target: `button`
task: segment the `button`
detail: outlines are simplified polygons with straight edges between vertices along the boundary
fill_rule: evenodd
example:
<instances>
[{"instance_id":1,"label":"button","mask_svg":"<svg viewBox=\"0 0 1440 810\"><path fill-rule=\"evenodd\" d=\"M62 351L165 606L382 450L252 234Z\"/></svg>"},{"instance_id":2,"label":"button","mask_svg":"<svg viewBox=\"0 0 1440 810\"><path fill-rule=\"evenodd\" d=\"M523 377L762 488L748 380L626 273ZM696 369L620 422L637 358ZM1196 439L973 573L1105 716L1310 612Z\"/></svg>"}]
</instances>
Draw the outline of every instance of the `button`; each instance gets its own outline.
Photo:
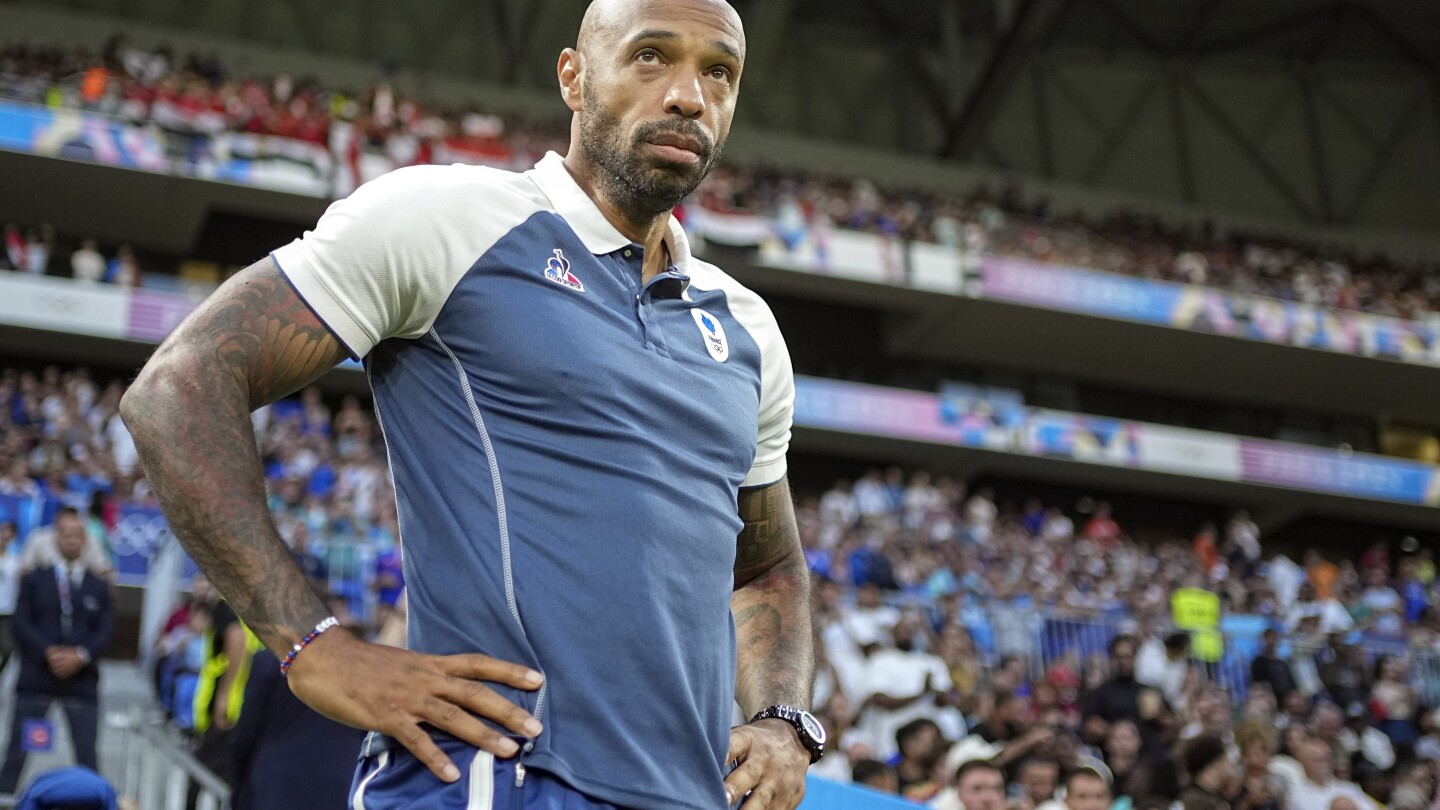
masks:
<instances>
[{"instance_id":1,"label":"button","mask_svg":"<svg viewBox=\"0 0 1440 810\"><path fill-rule=\"evenodd\" d=\"M630 249L625 249L623 255L627 258L631 258L633 251Z\"/></svg>"}]
</instances>

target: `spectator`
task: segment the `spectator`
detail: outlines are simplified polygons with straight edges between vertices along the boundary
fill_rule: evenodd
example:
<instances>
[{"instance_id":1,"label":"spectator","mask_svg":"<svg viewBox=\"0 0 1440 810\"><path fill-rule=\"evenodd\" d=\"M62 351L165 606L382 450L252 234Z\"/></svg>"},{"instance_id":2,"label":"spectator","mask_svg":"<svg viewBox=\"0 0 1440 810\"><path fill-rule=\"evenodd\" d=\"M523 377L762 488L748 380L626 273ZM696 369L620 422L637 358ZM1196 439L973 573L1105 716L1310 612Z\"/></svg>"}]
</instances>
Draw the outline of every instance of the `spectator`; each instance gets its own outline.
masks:
<instances>
[{"instance_id":1,"label":"spectator","mask_svg":"<svg viewBox=\"0 0 1440 810\"><path fill-rule=\"evenodd\" d=\"M933 719L937 712L936 697L952 688L947 668L940 658L916 649L917 621L902 617L893 630L894 646L877 650L866 659L864 675L864 694L861 700L859 727L866 731L877 744L877 753L887 759L895 754L894 743L898 729L913 720L923 717Z\"/></svg>"},{"instance_id":2,"label":"spectator","mask_svg":"<svg viewBox=\"0 0 1440 810\"><path fill-rule=\"evenodd\" d=\"M82 247L71 254L71 261L72 277L77 280L88 283L97 283L103 280L106 268L106 261L98 249L94 239L85 239L82 243Z\"/></svg>"},{"instance_id":3,"label":"spectator","mask_svg":"<svg viewBox=\"0 0 1440 810\"><path fill-rule=\"evenodd\" d=\"M1241 757L1240 785L1232 803L1235 810L1283 810L1285 798L1285 785L1281 778L1271 773L1270 762L1276 751L1274 729L1259 720L1248 720L1236 729L1234 737Z\"/></svg>"},{"instance_id":4,"label":"spectator","mask_svg":"<svg viewBox=\"0 0 1440 810\"><path fill-rule=\"evenodd\" d=\"M852 782L858 785L862 785L886 794L897 795L899 791L897 775L895 769L885 763L872 759L865 759L854 765L852 772Z\"/></svg>"},{"instance_id":5,"label":"spectator","mask_svg":"<svg viewBox=\"0 0 1440 810\"><path fill-rule=\"evenodd\" d=\"M1136 682L1135 673L1136 640L1133 636L1120 635L1109 644L1110 658L1116 673L1087 696L1083 710L1084 726L1087 738L1096 741L1104 739L1111 724L1121 720L1132 721L1141 734L1141 756L1148 758L1164 756L1166 750L1164 725L1168 720L1169 711L1160 692Z\"/></svg>"},{"instance_id":6,"label":"spectator","mask_svg":"<svg viewBox=\"0 0 1440 810\"><path fill-rule=\"evenodd\" d=\"M1073 770L1066 777L1065 788L1064 810L1110 810L1113 798L1112 788L1106 777L1093 768L1081 767ZM1050 810L1042 807L1036 810Z\"/></svg>"},{"instance_id":7,"label":"spectator","mask_svg":"<svg viewBox=\"0 0 1440 810\"><path fill-rule=\"evenodd\" d=\"M1326 635L1337 633L1348 632L1354 628L1354 620L1345 607L1336 598L1320 596L1320 590L1311 582L1306 582L1300 585L1296 600L1287 617L1286 628L1287 632L1295 632L1304 619L1313 618L1318 620L1318 632Z\"/></svg>"},{"instance_id":8,"label":"spectator","mask_svg":"<svg viewBox=\"0 0 1440 810\"><path fill-rule=\"evenodd\" d=\"M1343 797L1353 801L1357 810L1380 810L1379 805L1369 797L1354 783L1335 778L1333 771L1333 758L1330 746L1318 738L1306 738L1297 751L1304 778L1290 789L1285 810L1308 810L1331 807L1336 800Z\"/></svg>"},{"instance_id":9,"label":"spectator","mask_svg":"<svg viewBox=\"0 0 1440 810\"><path fill-rule=\"evenodd\" d=\"M954 792L943 796L931 805L937 810L1002 810L1005 804L1005 781L1000 768L985 759L972 759L959 765L956 772Z\"/></svg>"},{"instance_id":10,"label":"spectator","mask_svg":"<svg viewBox=\"0 0 1440 810\"><path fill-rule=\"evenodd\" d=\"M1183 691L1187 675L1190 669L1190 634L1182 630L1168 633L1162 642L1153 636L1146 639L1137 652L1135 666L1135 681L1159 690L1173 708L1183 708L1186 702Z\"/></svg>"},{"instance_id":11,"label":"spectator","mask_svg":"<svg viewBox=\"0 0 1440 810\"><path fill-rule=\"evenodd\" d=\"M1228 757L1225 742L1214 734L1202 734L1186 742L1181 756L1189 780L1181 792L1181 801L1185 810L1230 810L1231 806L1228 793L1236 777L1235 767Z\"/></svg>"},{"instance_id":12,"label":"spectator","mask_svg":"<svg viewBox=\"0 0 1440 810\"><path fill-rule=\"evenodd\" d=\"M1363 764L1367 772L1386 772L1396 764L1395 750L1389 738L1379 729L1372 725L1369 711L1364 703L1358 702L1350 705L1344 719L1345 725L1333 737L1333 741L1349 760L1353 768ZM1325 738L1330 742L1331 736L1327 734Z\"/></svg>"},{"instance_id":13,"label":"spectator","mask_svg":"<svg viewBox=\"0 0 1440 810\"><path fill-rule=\"evenodd\" d=\"M7 753L0 775L0 794L14 794L26 759L27 723L44 719L52 702L59 701L66 715L78 765L98 769L97 754L99 657L109 646L114 620L109 587L79 563L88 540L79 517L71 512L56 519L56 543L59 559L55 565L32 571L21 580L16 609L11 624L17 644L21 665Z\"/></svg>"},{"instance_id":14,"label":"spectator","mask_svg":"<svg viewBox=\"0 0 1440 810\"><path fill-rule=\"evenodd\" d=\"M1060 764L1053 758L1042 755L1034 755L1026 758L1019 764L1017 783L1020 789L1021 799L1029 807L1038 809L1055 801L1060 782Z\"/></svg>"},{"instance_id":15,"label":"spectator","mask_svg":"<svg viewBox=\"0 0 1440 810\"><path fill-rule=\"evenodd\" d=\"M1113 519L1111 505L1107 502L1102 501L1097 504L1094 514L1086 524L1081 535L1098 543L1102 550L1107 551L1120 539L1122 532L1118 523Z\"/></svg>"},{"instance_id":16,"label":"spectator","mask_svg":"<svg viewBox=\"0 0 1440 810\"><path fill-rule=\"evenodd\" d=\"M999 753L991 759L997 766L1008 769L1051 741L1055 735L1055 728L1048 726L1030 727L1024 718L1025 712L1024 700L1009 690L1001 689L994 692L991 698L991 705L987 719L973 728L971 733L990 743L1001 746Z\"/></svg>"},{"instance_id":17,"label":"spectator","mask_svg":"<svg viewBox=\"0 0 1440 810\"><path fill-rule=\"evenodd\" d=\"M118 250L116 255L108 264L104 280L117 286L127 288L138 286L141 279L141 271L133 251L129 245L122 245Z\"/></svg>"},{"instance_id":18,"label":"spectator","mask_svg":"<svg viewBox=\"0 0 1440 810\"><path fill-rule=\"evenodd\" d=\"M932 720L919 718L906 723L897 730L895 740L899 755L895 770L898 782L898 793L908 800L918 803L924 803L933 798L939 791L941 786L935 781L935 770L945 754L946 744L939 728Z\"/></svg>"},{"instance_id":19,"label":"spectator","mask_svg":"<svg viewBox=\"0 0 1440 810\"><path fill-rule=\"evenodd\" d=\"M1262 650L1252 661L1250 670L1252 684L1267 684L1274 695L1278 705L1285 707L1290 696L1296 689L1295 679L1288 662L1278 657L1279 633L1271 627L1262 632Z\"/></svg>"},{"instance_id":20,"label":"spectator","mask_svg":"<svg viewBox=\"0 0 1440 810\"><path fill-rule=\"evenodd\" d=\"M9 520L0 520L0 670L2 670L15 650L15 639L11 625L18 600L21 576L20 553L16 524Z\"/></svg>"},{"instance_id":21,"label":"spectator","mask_svg":"<svg viewBox=\"0 0 1440 810\"><path fill-rule=\"evenodd\" d=\"M1413 746L1418 738L1418 730L1414 721L1418 705L1418 699L1414 688L1407 683L1408 665L1405 659L1392 656L1380 656L1376 662L1376 682L1371 692L1372 702L1382 730L1395 746Z\"/></svg>"},{"instance_id":22,"label":"spectator","mask_svg":"<svg viewBox=\"0 0 1440 810\"><path fill-rule=\"evenodd\" d=\"M1339 577L1339 567L1327 560L1317 551L1309 548L1304 554L1305 568L1307 577L1314 590L1314 598L1322 600L1329 600L1335 597L1334 587Z\"/></svg>"},{"instance_id":23,"label":"spectator","mask_svg":"<svg viewBox=\"0 0 1440 810\"><path fill-rule=\"evenodd\" d=\"M1356 638L1350 637L1336 644L1334 660L1322 667L1320 674L1322 682L1329 697L1341 708L1368 702L1370 689L1370 674L1364 665L1363 652Z\"/></svg>"}]
</instances>

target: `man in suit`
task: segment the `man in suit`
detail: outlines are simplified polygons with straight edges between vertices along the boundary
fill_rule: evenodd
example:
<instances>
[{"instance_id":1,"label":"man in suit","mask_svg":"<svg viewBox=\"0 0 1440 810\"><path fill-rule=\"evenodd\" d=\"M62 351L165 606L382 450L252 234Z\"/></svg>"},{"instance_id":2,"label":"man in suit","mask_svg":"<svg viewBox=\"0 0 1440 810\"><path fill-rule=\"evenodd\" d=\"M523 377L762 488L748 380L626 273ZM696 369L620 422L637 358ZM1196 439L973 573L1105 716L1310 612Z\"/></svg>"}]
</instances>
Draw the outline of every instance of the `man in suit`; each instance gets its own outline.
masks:
<instances>
[{"instance_id":1,"label":"man in suit","mask_svg":"<svg viewBox=\"0 0 1440 810\"><path fill-rule=\"evenodd\" d=\"M14 793L26 759L25 734L27 722L43 721L52 702L58 700L66 712L78 764L98 770L96 747L98 720L98 668L96 662L110 642L113 625L112 603L108 585L85 568L81 560L88 539L83 521L75 510L66 508L57 515L54 526L59 563L30 572L22 578L16 609L11 624L20 657L20 671L8 750L0 777L0 794Z\"/></svg>"}]
</instances>

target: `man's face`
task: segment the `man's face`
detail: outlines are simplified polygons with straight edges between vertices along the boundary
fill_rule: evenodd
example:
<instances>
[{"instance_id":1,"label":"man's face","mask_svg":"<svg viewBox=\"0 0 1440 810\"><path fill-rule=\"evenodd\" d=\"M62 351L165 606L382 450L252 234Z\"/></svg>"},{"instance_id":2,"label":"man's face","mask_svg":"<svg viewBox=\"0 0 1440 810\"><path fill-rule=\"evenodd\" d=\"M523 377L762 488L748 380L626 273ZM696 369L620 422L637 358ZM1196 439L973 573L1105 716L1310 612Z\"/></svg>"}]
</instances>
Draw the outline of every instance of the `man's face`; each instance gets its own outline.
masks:
<instances>
[{"instance_id":1,"label":"man's face","mask_svg":"<svg viewBox=\"0 0 1440 810\"><path fill-rule=\"evenodd\" d=\"M1133 677L1135 662L1135 646L1129 642L1123 642L1115 646L1113 657L1116 674L1122 677Z\"/></svg>"},{"instance_id":2,"label":"man's face","mask_svg":"<svg viewBox=\"0 0 1440 810\"><path fill-rule=\"evenodd\" d=\"M1067 810L1106 810L1111 806L1112 796L1109 786L1103 779L1096 776L1072 777L1068 788L1065 803Z\"/></svg>"},{"instance_id":3,"label":"man's face","mask_svg":"<svg viewBox=\"0 0 1440 810\"><path fill-rule=\"evenodd\" d=\"M1316 783L1323 784L1329 780L1332 772L1332 750L1329 744L1322 741L1313 739L1306 742L1299 751L1299 759L1307 778Z\"/></svg>"},{"instance_id":4,"label":"man's face","mask_svg":"<svg viewBox=\"0 0 1440 810\"><path fill-rule=\"evenodd\" d=\"M1001 810L1004 799L1003 778L999 772L988 768L975 768L967 773L955 788L966 810Z\"/></svg>"},{"instance_id":5,"label":"man's face","mask_svg":"<svg viewBox=\"0 0 1440 810\"><path fill-rule=\"evenodd\" d=\"M579 146L585 158L598 168L596 179L606 196L632 217L653 217L671 209L693 191L718 161L733 118L744 54L744 35L732 10L713 0L647 0L607 15L610 23L582 44L582 107L579 111Z\"/></svg>"},{"instance_id":6,"label":"man's face","mask_svg":"<svg viewBox=\"0 0 1440 810\"><path fill-rule=\"evenodd\" d=\"M70 515L65 515L57 518L55 525L55 532L57 548L62 558L68 561L78 560L86 542L86 536L84 526L78 516Z\"/></svg>"},{"instance_id":7,"label":"man's face","mask_svg":"<svg viewBox=\"0 0 1440 810\"><path fill-rule=\"evenodd\" d=\"M1038 805L1053 798L1058 785L1059 771L1059 764L1048 762L1034 762L1025 766L1021 775L1021 782L1027 794L1033 804Z\"/></svg>"}]
</instances>

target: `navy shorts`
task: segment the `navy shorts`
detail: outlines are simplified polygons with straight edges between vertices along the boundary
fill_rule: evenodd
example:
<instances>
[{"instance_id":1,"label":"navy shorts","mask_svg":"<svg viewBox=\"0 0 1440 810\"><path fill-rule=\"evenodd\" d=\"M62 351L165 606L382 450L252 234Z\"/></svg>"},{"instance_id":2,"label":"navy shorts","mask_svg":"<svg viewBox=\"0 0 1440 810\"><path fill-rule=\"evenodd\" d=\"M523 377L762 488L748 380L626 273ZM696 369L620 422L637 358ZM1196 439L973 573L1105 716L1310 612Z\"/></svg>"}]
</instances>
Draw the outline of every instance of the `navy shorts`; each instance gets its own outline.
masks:
<instances>
[{"instance_id":1,"label":"navy shorts","mask_svg":"<svg viewBox=\"0 0 1440 810\"><path fill-rule=\"evenodd\" d=\"M444 783L406 749L393 741L372 734L363 750L351 790L350 810L624 810L615 805L595 800L571 788L548 773L532 769L525 769L523 781L518 778L517 757L503 759L452 738L439 738L435 741L461 771L462 777L454 783Z\"/></svg>"}]
</instances>

